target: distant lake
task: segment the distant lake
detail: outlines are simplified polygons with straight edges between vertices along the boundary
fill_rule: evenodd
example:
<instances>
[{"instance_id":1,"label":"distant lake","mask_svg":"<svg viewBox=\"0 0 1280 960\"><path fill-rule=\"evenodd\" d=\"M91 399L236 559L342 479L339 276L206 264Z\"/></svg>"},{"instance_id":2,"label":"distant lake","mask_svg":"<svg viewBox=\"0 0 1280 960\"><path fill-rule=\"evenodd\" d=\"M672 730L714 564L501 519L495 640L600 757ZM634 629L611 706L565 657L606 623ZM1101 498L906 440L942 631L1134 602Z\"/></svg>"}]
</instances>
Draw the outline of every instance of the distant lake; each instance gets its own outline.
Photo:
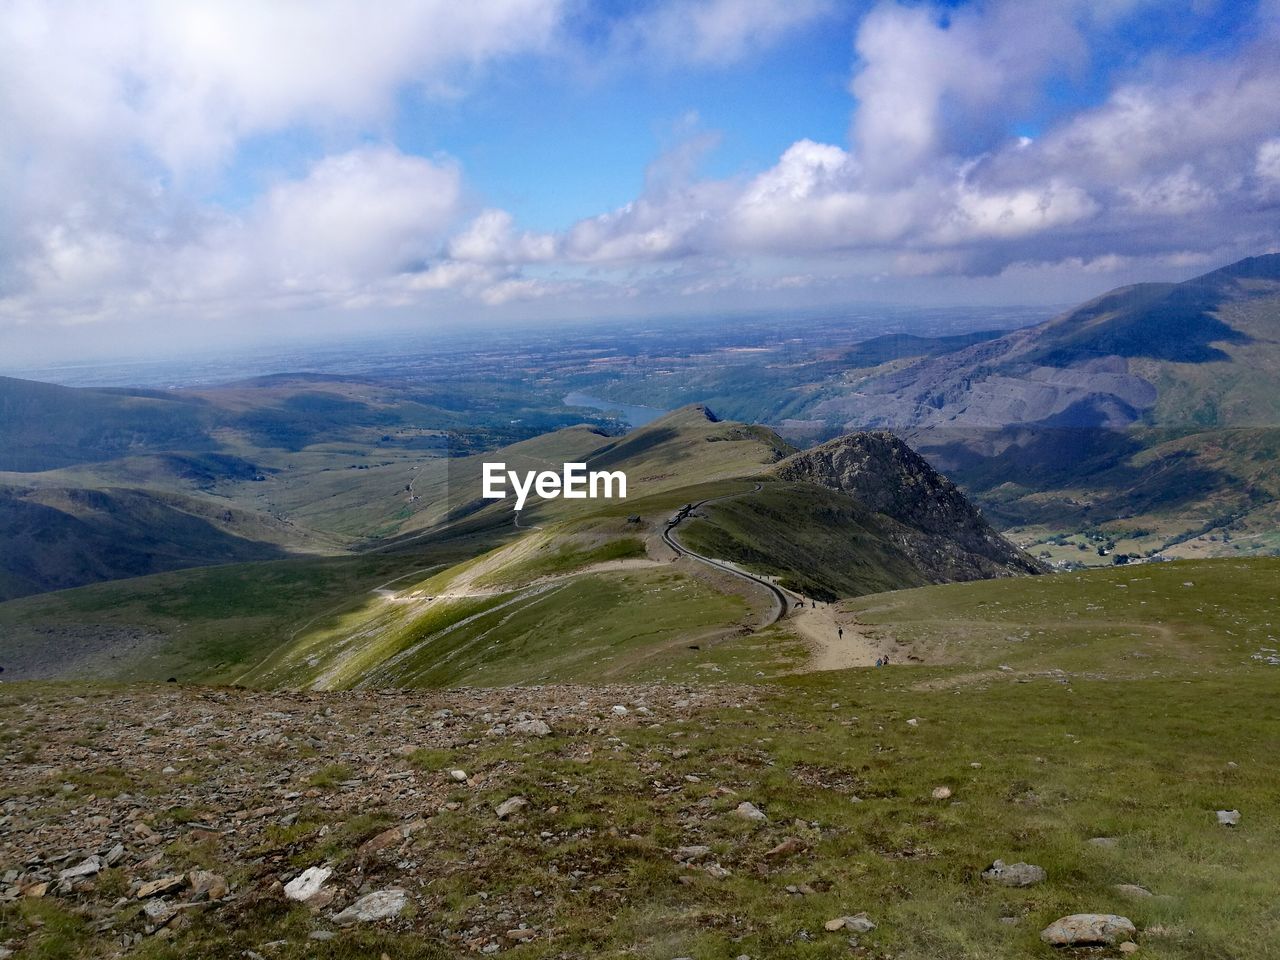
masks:
<instances>
[{"instance_id":1,"label":"distant lake","mask_svg":"<svg viewBox=\"0 0 1280 960\"><path fill-rule=\"evenodd\" d=\"M670 412L662 409L639 405L632 405L599 398L580 392L572 392L562 398L562 403L568 406L588 407L607 413L617 414L621 420L633 427L643 426Z\"/></svg>"}]
</instances>

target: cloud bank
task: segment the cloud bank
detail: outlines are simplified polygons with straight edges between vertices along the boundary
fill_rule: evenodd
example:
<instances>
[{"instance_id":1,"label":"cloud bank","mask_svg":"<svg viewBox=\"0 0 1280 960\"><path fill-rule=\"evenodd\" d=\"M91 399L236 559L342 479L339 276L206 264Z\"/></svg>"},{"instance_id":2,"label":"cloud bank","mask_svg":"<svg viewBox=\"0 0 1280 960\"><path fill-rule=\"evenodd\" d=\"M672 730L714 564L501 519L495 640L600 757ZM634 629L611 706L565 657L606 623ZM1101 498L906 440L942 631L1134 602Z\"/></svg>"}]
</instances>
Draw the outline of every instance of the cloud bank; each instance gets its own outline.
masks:
<instances>
[{"instance_id":1,"label":"cloud bank","mask_svg":"<svg viewBox=\"0 0 1280 960\"><path fill-rule=\"evenodd\" d=\"M1280 193L1280 3L1262 2L1234 42L1205 49L1146 51L1108 74L1105 88L1055 110L1035 130L1017 132L1022 119L1045 114L1046 89L1097 70L1096 58L1128 16L1170 16L1168 5L1131 0L998 0L954 8L887 2L868 7L849 27L848 141L796 140L767 168L726 178L699 177L699 157L716 146L705 131L653 162L643 190L628 203L552 231L530 229L479 192L456 157L418 155L397 144L394 124L405 95L454 107L515 62L557 60L583 48L575 8L553 0L495 0L481 4L388 0L375 10L340 2L110 3L0 2L0 287L0 326L78 324L147 314L210 321L277 310L513 309L536 300L565 310L606 300L669 304L730 289L802 292L831 284L852 299L886 278L1022 276L1037 269L1114 269L1128 262L1192 266L1276 247ZM695 71L735 70L807 27L832 24L837 7L821 0L779 4L749 0L669 0L607 22L601 56ZM301 131L321 147L302 161L267 170L256 187L227 201L216 188L256 141Z\"/></svg>"}]
</instances>

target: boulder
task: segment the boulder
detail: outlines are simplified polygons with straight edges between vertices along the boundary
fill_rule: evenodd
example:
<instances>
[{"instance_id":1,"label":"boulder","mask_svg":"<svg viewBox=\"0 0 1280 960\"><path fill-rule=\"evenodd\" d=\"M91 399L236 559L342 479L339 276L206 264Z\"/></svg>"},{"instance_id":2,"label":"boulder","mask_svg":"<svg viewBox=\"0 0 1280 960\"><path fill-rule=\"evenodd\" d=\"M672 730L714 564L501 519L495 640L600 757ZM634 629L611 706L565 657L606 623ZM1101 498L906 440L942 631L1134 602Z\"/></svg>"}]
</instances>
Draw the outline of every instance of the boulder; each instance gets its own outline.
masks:
<instances>
[{"instance_id":1,"label":"boulder","mask_svg":"<svg viewBox=\"0 0 1280 960\"><path fill-rule=\"evenodd\" d=\"M321 890L324 884L332 873L332 869L325 867L311 867L304 871L284 886L284 894L288 899L300 902L306 902L312 900Z\"/></svg>"},{"instance_id":2,"label":"boulder","mask_svg":"<svg viewBox=\"0 0 1280 960\"><path fill-rule=\"evenodd\" d=\"M981 875L983 880L1011 887L1029 887L1045 881L1048 877L1043 867L1023 862L1007 864L997 858Z\"/></svg>"},{"instance_id":3,"label":"boulder","mask_svg":"<svg viewBox=\"0 0 1280 960\"><path fill-rule=\"evenodd\" d=\"M834 918L825 922L824 927L829 933L841 930L846 930L856 933L866 933L876 929L876 924L870 920L867 913L863 912L855 915Z\"/></svg>"},{"instance_id":4,"label":"boulder","mask_svg":"<svg viewBox=\"0 0 1280 960\"><path fill-rule=\"evenodd\" d=\"M538 718L519 721L511 725L508 729L510 733L517 735L539 737L544 737L552 735L552 730L547 722Z\"/></svg>"},{"instance_id":5,"label":"boulder","mask_svg":"<svg viewBox=\"0 0 1280 960\"><path fill-rule=\"evenodd\" d=\"M764 853L765 859L771 859L787 857L799 852L804 849L804 843L798 839L793 837L788 837L774 847Z\"/></svg>"},{"instance_id":6,"label":"boulder","mask_svg":"<svg viewBox=\"0 0 1280 960\"><path fill-rule=\"evenodd\" d=\"M762 822L767 820L767 816L753 804L747 801L743 801L734 810L735 815L746 820L756 822Z\"/></svg>"},{"instance_id":7,"label":"boulder","mask_svg":"<svg viewBox=\"0 0 1280 960\"><path fill-rule=\"evenodd\" d=\"M187 881L192 891L189 897L191 902L199 902L209 900L219 900L226 896L229 891L229 885L223 876L204 870L192 870L187 877Z\"/></svg>"},{"instance_id":8,"label":"boulder","mask_svg":"<svg viewBox=\"0 0 1280 960\"><path fill-rule=\"evenodd\" d=\"M84 860L75 866L61 871L59 875L59 880L68 880L95 875L103 869L102 859L95 855Z\"/></svg>"},{"instance_id":9,"label":"boulder","mask_svg":"<svg viewBox=\"0 0 1280 960\"><path fill-rule=\"evenodd\" d=\"M1151 891L1139 885L1126 883L1115 885L1114 888L1119 894L1133 898L1150 898L1154 896Z\"/></svg>"},{"instance_id":10,"label":"boulder","mask_svg":"<svg viewBox=\"0 0 1280 960\"><path fill-rule=\"evenodd\" d=\"M143 900L174 892L185 886L187 881L185 875L172 875L145 883L137 890L136 897Z\"/></svg>"},{"instance_id":11,"label":"boulder","mask_svg":"<svg viewBox=\"0 0 1280 960\"><path fill-rule=\"evenodd\" d=\"M389 888L371 893L361 897L345 909L333 917L334 922L340 925L346 925L363 922L372 922L396 917L402 913L407 903L407 892L399 888Z\"/></svg>"},{"instance_id":12,"label":"boulder","mask_svg":"<svg viewBox=\"0 0 1280 960\"><path fill-rule=\"evenodd\" d=\"M504 801L496 807L496 815L501 820L505 820L528 805L528 800L521 796L514 796Z\"/></svg>"},{"instance_id":13,"label":"boulder","mask_svg":"<svg viewBox=\"0 0 1280 960\"><path fill-rule=\"evenodd\" d=\"M694 862L702 859L709 855L710 851L710 847L703 845L689 845L676 848L674 857L677 862Z\"/></svg>"},{"instance_id":14,"label":"boulder","mask_svg":"<svg viewBox=\"0 0 1280 960\"><path fill-rule=\"evenodd\" d=\"M1061 947L1108 946L1132 940L1136 933L1136 927L1127 917L1111 914L1077 914L1060 918L1041 931L1041 940L1050 946Z\"/></svg>"}]
</instances>

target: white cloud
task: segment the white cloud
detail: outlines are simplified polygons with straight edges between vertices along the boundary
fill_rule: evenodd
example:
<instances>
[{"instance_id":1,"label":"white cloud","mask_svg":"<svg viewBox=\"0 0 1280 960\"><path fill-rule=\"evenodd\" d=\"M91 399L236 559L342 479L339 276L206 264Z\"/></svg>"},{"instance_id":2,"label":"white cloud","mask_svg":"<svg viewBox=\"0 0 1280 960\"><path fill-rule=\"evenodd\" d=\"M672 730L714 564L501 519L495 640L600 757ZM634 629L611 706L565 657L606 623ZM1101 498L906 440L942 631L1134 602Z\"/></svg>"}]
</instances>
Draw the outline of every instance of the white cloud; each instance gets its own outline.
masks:
<instances>
[{"instance_id":1,"label":"white cloud","mask_svg":"<svg viewBox=\"0 0 1280 960\"><path fill-rule=\"evenodd\" d=\"M455 259L480 263L527 263L551 260L557 253L556 237L546 233L516 232L512 215L505 210L489 209L483 212L449 242L449 255Z\"/></svg>"},{"instance_id":2,"label":"white cloud","mask_svg":"<svg viewBox=\"0 0 1280 960\"><path fill-rule=\"evenodd\" d=\"M1266 141L1259 145L1257 149L1254 170L1258 177L1273 184L1280 184L1280 138L1275 138Z\"/></svg>"},{"instance_id":3,"label":"white cloud","mask_svg":"<svg viewBox=\"0 0 1280 960\"><path fill-rule=\"evenodd\" d=\"M249 225L250 243L261 250L269 269L285 286L345 286L405 270L433 255L458 216L461 197L461 172L450 162L435 163L386 148L369 148L323 159L301 181L281 183L269 192Z\"/></svg>"},{"instance_id":4,"label":"white cloud","mask_svg":"<svg viewBox=\"0 0 1280 960\"><path fill-rule=\"evenodd\" d=\"M713 297L733 291L830 290L836 273L862 277L1023 274L1063 266L1113 272L1275 245L1274 202L1280 191L1280 22L1259 17L1252 44L1224 57L1162 57L1128 74L1100 104L1063 117L1032 138L1013 133L1047 79L1086 67L1091 35L1152 0L998 0L947 10L917 3L881 2L860 20L855 39L849 143L796 140L768 168L722 179L699 178L697 169L716 136L698 131L653 162L638 197L554 233L523 229L508 211L482 205L453 159L408 155L389 143L397 98L408 88L441 97L456 96L471 75L505 56L533 52L556 55L566 40L566 0L387 0L372 10L333 0L95 3L86 0L0 0L0 320L85 319L188 308L211 316L274 307L365 309L463 299L493 307L556 298ZM839 10L830 0L665 0L610 23L608 54L704 68L738 61ZM246 138L301 128L331 149L304 169L228 206L202 199Z\"/></svg>"},{"instance_id":5,"label":"white cloud","mask_svg":"<svg viewBox=\"0 0 1280 960\"><path fill-rule=\"evenodd\" d=\"M58 144L138 143L172 170L206 169L226 157L242 138L303 123L363 125L388 115L396 93L407 83L443 90L458 72L508 54L545 48L561 20L561 0L487 0L483 3L457 3L452 0L383 0L373 8L336 0L220 0L215 4L186 0L99 2L84 0L9 0L0 19L0 86L8 92L0 114L21 130Z\"/></svg>"}]
</instances>

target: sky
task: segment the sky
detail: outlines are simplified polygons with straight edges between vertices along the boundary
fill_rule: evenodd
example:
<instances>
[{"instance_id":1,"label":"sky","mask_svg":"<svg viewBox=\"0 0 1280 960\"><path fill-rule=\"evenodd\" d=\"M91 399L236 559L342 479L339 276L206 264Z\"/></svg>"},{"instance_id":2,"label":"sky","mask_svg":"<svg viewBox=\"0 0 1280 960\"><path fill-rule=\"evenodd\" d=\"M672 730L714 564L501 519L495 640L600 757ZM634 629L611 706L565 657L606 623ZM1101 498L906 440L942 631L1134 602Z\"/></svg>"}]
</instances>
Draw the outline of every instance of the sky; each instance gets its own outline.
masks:
<instances>
[{"instance_id":1,"label":"sky","mask_svg":"<svg viewBox=\"0 0 1280 960\"><path fill-rule=\"evenodd\" d=\"M656 315L698 318L751 310L806 311L852 304L1070 304L1128 281L1182 279L1280 244L1280 0L878 0L614 0L380 0L375 4L327 0L0 0L0 361L72 359L106 352L182 350L278 338Z\"/></svg>"}]
</instances>

